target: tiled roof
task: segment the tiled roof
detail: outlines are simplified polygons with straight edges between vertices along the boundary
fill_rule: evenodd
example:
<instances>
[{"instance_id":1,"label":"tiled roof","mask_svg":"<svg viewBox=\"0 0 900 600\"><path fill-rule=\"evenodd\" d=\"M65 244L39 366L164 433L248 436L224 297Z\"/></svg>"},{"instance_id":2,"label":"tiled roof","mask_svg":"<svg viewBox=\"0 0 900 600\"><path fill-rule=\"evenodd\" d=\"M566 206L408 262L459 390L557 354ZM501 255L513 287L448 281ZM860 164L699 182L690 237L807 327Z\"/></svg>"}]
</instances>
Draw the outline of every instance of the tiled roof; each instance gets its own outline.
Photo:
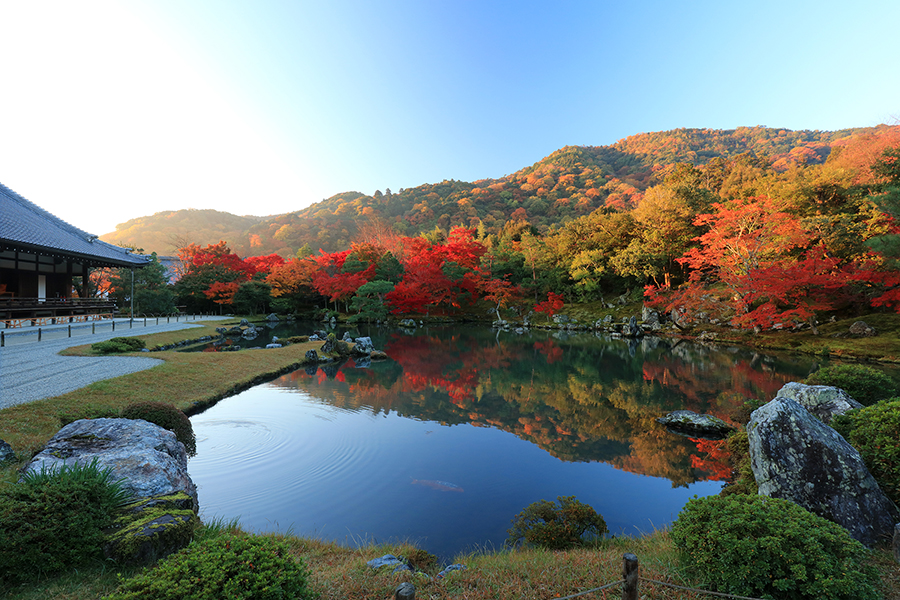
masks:
<instances>
[{"instance_id":1,"label":"tiled roof","mask_svg":"<svg viewBox=\"0 0 900 600\"><path fill-rule=\"evenodd\" d=\"M0 245L7 244L36 250L45 249L76 257L97 263L106 263L110 266L143 266L149 261L145 256L130 254L126 249L101 241L97 237L71 225L34 204L0 183Z\"/></svg>"}]
</instances>

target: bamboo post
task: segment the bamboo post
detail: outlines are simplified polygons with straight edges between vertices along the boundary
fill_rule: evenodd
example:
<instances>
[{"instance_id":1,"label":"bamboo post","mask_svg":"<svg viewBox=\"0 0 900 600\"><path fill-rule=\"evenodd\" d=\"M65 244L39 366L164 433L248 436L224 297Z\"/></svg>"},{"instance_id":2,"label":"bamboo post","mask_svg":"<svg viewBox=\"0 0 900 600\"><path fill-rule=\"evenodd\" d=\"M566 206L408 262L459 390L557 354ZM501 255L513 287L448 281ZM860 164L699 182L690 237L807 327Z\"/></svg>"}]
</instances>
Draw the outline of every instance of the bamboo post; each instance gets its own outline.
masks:
<instances>
[{"instance_id":1,"label":"bamboo post","mask_svg":"<svg viewBox=\"0 0 900 600\"><path fill-rule=\"evenodd\" d=\"M40 342L42 338L42 330L40 326L38 329L38 342Z\"/></svg>"},{"instance_id":2,"label":"bamboo post","mask_svg":"<svg viewBox=\"0 0 900 600\"><path fill-rule=\"evenodd\" d=\"M1 331L0 332L0 347L5 347L5 332Z\"/></svg>"},{"instance_id":3,"label":"bamboo post","mask_svg":"<svg viewBox=\"0 0 900 600\"><path fill-rule=\"evenodd\" d=\"M639 574L639 566L637 556L631 553L627 553L623 555L623 575L624 583L622 595L622 600L638 600L639 596L638 590Z\"/></svg>"},{"instance_id":4,"label":"bamboo post","mask_svg":"<svg viewBox=\"0 0 900 600\"><path fill-rule=\"evenodd\" d=\"M95 334L96 332L95 330L96 326L96 322L93 322L92 320L92 334Z\"/></svg>"},{"instance_id":5,"label":"bamboo post","mask_svg":"<svg viewBox=\"0 0 900 600\"><path fill-rule=\"evenodd\" d=\"M72 328L70 323L68 326L68 337L71 338L72 332Z\"/></svg>"}]
</instances>

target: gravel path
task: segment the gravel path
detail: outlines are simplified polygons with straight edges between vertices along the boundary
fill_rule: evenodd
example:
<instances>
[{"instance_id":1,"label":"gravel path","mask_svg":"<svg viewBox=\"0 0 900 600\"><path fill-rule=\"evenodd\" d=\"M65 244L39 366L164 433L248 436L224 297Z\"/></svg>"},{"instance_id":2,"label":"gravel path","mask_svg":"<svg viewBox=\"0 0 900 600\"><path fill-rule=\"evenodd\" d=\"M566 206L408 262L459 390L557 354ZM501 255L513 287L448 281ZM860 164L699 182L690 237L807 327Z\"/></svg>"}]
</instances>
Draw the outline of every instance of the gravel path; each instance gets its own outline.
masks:
<instances>
[{"instance_id":1,"label":"gravel path","mask_svg":"<svg viewBox=\"0 0 900 600\"><path fill-rule=\"evenodd\" d=\"M5 346L0 349L0 409L59 395L81 388L95 382L151 368L162 362L158 359L138 357L73 357L57 355L65 348L108 340L113 337L149 334L195 328L195 321L155 325L149 322L146 327L135 322L133 330L128 328L127 320L117 321L116 331L112 332L110 322L98 322L97 333L91 335L91 325L73 326L73 337L69 338L67 325L42 327L42 341L37 341L36 327L16 331L4 330ZM198 317L197 321L219 320L227 317Z\"/></svg>"}]
</instances>

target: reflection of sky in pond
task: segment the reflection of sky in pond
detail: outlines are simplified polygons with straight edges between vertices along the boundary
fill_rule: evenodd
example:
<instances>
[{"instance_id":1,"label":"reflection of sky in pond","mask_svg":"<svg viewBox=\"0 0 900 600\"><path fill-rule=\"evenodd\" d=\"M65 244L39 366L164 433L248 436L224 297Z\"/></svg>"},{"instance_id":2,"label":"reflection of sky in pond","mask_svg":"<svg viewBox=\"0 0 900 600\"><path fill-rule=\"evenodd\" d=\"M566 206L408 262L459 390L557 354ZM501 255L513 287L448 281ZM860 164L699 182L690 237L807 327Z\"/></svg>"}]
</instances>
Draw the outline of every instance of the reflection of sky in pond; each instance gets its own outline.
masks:
<instances>
[{"instance_id":1,"label":"reflection of sky in pond","mask_svg":"<svg viewBox=\"0 0 900 600\"><path fill-rule=\"evenodd\" d=\"M198 438L198 455L191 460L190 472L198 486L203 517L238 518L250 530L280 530L353 544L363 540L409 539L447 559L464 549L501 547L512 517L533 501L573 495L602 513L612 533L632 534L668 525L691 496L718 493L722 482L702 480L717 471L709 466L715 457L698 449L694 442L665 432L652 421L659 412L652 399L616 397L613 390L637 390L637 395L654 393L660 386L642 376L627 384L611 382L594 389L611 397L597 399L597 406L581 407L574 387L565 387L580 366L565 364L565 356L579 353L560 343L552 361L533 359L534 340L517 340L493 368L486 363L472 380L465 358L482 359L479 343L494 352L495 339L456 333L447 347L437 338L432 340L444 353L433 373L424 373L426 357L407 362L397 350L398 360L361 369L348 362L340 371L296 372L227 399L191 418ZM524 382L515 372L524 359L531 363L522 373L544 382L533 388L546 402L523 397ZM577 461L566 462L550 454L565 455L566 435L578 442ZM470 396L453 387L454 380L474 385ZM607 367L623 371L606 346ZM588 457L593 450L605 456L603 463ZM390 339L375 344L390 347Z\"/></svg>"}]
</instances>

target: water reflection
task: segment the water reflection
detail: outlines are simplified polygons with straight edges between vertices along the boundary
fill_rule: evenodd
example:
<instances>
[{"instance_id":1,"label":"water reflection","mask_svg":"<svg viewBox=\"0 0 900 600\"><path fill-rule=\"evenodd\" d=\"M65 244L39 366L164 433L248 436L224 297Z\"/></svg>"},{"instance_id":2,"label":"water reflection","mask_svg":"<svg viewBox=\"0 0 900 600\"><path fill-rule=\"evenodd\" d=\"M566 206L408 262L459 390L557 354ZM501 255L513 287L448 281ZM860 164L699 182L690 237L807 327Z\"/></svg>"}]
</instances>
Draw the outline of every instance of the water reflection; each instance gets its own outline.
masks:
<instances>
[{"instance_id":1,"label":"water reflection","mask_svg":"<svg viewBox=\"0 0 900 600\"><path fill-rule=\"evenodd\" d=\"M446 556L473 546L501 544L512 516L533 500L573 494L603 514L613 532L634 532L668 524L691 495L716 493L729 471L722 442L688 439L667 432L654 420L668 411L685 408L735 422L746 399L768 400L786 381L804 377L812 366L807 358L779 359L734 349L717 350L704 346L649 338L636 344L587 334L550 334L540 331L520 336L473 328L450 327L406 333L370 331L373 341L391 357L391 361L334 364L299 370L227 400L192 418L200 442L189 470L200 487L200 501L207 515L240 516L247 527L264 529L292 527L297 533L318 534L333 539L412 537L430 551Z\"/></svg>"}]
</instances>

